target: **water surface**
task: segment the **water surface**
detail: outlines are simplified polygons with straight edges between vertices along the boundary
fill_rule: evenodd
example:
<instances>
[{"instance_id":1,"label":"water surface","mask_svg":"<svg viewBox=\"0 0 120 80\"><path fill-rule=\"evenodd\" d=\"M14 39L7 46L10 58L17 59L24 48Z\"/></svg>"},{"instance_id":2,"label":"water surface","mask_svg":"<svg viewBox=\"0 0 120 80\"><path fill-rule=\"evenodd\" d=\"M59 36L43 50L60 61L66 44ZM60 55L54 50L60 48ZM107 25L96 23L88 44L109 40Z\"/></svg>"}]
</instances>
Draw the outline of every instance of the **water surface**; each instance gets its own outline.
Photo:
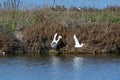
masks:
<instances>
[{"instance_id":1,"label":"water surface","mask_svg":"<svg viewBox=\"0 0 120 80\"><path fill-rule=\"evenodd\" d=\"M83 56L77 55L79 56L75 56L59 57L55 56L37 57L1 57L0 60L0 80L119 80L120 68L120 58L109 56Z\"/></svg>"}]
</instances>

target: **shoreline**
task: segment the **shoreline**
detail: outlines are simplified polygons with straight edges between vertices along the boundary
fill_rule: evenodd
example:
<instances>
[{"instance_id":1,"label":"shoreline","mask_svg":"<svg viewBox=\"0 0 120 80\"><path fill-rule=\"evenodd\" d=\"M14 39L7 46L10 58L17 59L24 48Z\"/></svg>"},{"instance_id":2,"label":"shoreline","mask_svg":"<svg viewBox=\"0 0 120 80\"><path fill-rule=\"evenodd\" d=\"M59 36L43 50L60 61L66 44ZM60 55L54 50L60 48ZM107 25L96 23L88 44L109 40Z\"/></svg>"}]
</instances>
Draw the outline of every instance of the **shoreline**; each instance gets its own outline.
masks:
<instances>
[{"instance_id":1,"label":"shoreline","mask_svg":"<svg viewBox=\"0 0 120 80\"><path fill-rule=\"evenodd\" d=\"M120 9L119 7L107 8L103 10L85 9L79 11L75 9L65 9L61 7L59 8L46 8L42 10L36 9L32 11L23 11L25 12L19 11L6 11L6 13L12 13L10 14L12 15L6 14L6 18L9 18L9 21L4 21L1 17L0 34L0 51L8 53L15 52L21 52L25 53L30 52L42 53L47 51L48 52L52 49L53 49L57 50L54 52L69 53L75 52L90 53L94 54L99 53L120 53L120 29L119 16L118 14ZM61 38L57 43L55 48L52 48L51 44L53 40L56 33L59 34L55 37L57 38L61 35ZM86 44L83 46L75 46L75 41L74 36L75 34L77 39L79 43L80 44ZM3 25L2 22L5 23L10 23L5 25ZM1 14L4 15L3 12L1 10ZM29 20L31 21L27 21L28 23L24 21ZM114 13L109 13L112 11ZM23 16L27 16L28 17L23 17ZM22 22L20 21L23 20ZM10 31L13 30L15 31ZM76 48L79 47L78 49Z\"/></svg>"},{"instance_id":2,"label":"shoreline","mask_svg":"<svg viewBox=\"0 0 120 80\"><path fill-rule=\"evenodd\" d=\"M120 59L120 54L118 53L96 53L95 55L91 53L84 53L78 52L80 53L73 52L75 53L71 52L73 53L48 53L50 52L44 53L31 53L33 52L29 53L17 53L19 52L15 53L16 52L12 53L11 53L3 55L0 54L0 57L20 57L18 56L25 57L47 57L48 55L48 57L52 56L63 57L74 56L87 57L94 57L92 58L101 57L119 57Z\"/></svg>"},{"instance_id":3,"label":"shoreline","mask_svg":"<svg viewBox=\"0 0 120 80\"><path fill-rule=\"evenodd\" d=\"M100 27L99 24L95 24L91 25L91 27L86 26L86 27L73 28L70 34L69 32L69 28L57 26L58 27L60 27L59 30L60 31L54 31L54 32L58 32L58 34L62 36L62 38L58 43L56 49L53 49L50 45L52 41L54 34L53 32L47 35L47 33L42 34L38 32L42 32L40 31L43 29L38 26L32 26L28 27L23 31L21 36L23 36L22 40L21 40L17 38L12 34L11 35L15 37L11 37L13 38L7 37L5 38L3 34L3 39L5 39L1 42L4 43L1 51L8 53L11 52L24 52L22 53L32 52L41 53L46 52L50 52L50 50L53 50L56 54L57 52L66 53L75 53L73 52L82 53L91 53L95 55L95 54L100 53L120 53L119 43L119 30L116 25L118 24L103 23L103 25L109 25L110 29L112 26L112 29L107 32L103 30L103 33L99 32L100 30L97 31L97 33L93 33L95 32L87 29L93 29L95 28L94 25L98 25L98 26L95 30L102 27L102 24ZM73 38L73 33L74 35L76 31L77 32L76 35L78 36L78 40L81 42L83 42L86 44L83 47L79 48L75 48L74 46L75 44ZM53 28L50 29L53 30L56 26L54 26L54 28L52 26L49 26ZM35 34L33 34L31 33L35 31ZM46 27L46 32L47 30L48 27ZM39 34L36 35L37 31ZM7 41L8 39L8 42L4 42ZM46 22L45 26L47 24ZM9 33L8 37L10 35ZM34 28L36 29L31 29ZM50 30L49 31L50 33ZM70 36L67 36L68 35ZM115 36L117 37L114 37ZM93 38L95 39L92 39ZM7 45L9 46L6 46Z\"/></svg>"}]
</instances>

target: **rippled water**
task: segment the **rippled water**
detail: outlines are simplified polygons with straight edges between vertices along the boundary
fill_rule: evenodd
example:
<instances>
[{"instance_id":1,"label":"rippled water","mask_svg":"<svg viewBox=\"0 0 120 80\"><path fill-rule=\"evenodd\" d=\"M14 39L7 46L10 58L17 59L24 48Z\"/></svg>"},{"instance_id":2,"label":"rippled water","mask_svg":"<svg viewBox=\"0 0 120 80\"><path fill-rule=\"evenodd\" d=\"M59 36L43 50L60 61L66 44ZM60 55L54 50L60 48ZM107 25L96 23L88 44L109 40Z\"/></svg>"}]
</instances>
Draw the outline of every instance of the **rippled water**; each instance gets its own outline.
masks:
<instances>
[{"instance_id":1,"label":"rippled water","mask_svg":"<svg viewBox=\"0 0 120 80\"><path fill-rule=\"evenodd\" d=\"M12 57L1 57L0 60L0 80L119 80L120 68L120 58L108 56L70 56L64 57L50 56L48 57Z\"/></svg>"}]
</instances>

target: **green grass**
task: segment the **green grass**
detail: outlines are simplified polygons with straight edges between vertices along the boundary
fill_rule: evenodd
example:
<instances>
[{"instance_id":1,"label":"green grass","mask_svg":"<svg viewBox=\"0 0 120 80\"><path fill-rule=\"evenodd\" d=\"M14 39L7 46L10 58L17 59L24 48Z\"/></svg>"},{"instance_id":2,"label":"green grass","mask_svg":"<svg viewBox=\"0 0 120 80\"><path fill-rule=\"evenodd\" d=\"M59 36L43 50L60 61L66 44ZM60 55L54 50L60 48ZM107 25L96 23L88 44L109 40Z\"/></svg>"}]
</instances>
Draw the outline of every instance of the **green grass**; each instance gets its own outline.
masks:
<instances>
[{"instance_id":1,"label":"green grass","mask_svg":"<svg viewBox=\"0 0 120 80\"><path fill-rule=\"evenodd\" d=\"M66 24L67 25L72 24L76 25L80 23L84 24L98 22L105 22L116 23L120 23L120 17L119 13L120 9L119 7L114 7L111 9L112 8L107 8L103 10L92 10L92 11L88 9L89 10L84 10L84 9L80 11L72 9L66 9L62 10L62 8L57 9L55 10L51 8L37 9L38 8L31 10L26 10L22 11L16 10L18 11L11 10L5 11L7 10L1 10L0 13L1 17L0 15L0 24L2 24L6 26L6 27L12 31L15 31L16 29L16 27L22 26L24 25L29 26L27 25L34 24L39 23L39 22L44 20L48 20L62 24L62 25ZM112 9L115 8L115 10ZM75 22L77 23L74 23Z\"/></svg>"}]
</instances>

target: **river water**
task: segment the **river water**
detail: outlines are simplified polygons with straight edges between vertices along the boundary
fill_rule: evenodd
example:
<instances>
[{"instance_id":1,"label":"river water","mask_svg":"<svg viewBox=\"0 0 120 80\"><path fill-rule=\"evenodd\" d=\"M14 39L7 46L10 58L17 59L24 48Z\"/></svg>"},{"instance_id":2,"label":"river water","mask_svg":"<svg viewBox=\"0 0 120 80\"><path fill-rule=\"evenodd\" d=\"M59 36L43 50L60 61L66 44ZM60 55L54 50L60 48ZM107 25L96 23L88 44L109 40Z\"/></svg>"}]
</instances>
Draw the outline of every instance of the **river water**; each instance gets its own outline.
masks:
<instances>
[{"instance_id":1,"label":"river water","mask_svg":"<svg viewBox=\"0 0 120 80\"><path fill-rule=\"evenodd\" d=\"M1 57L0 60L0 80L120 80L120 76L119 78L120 72L120 59L119 57L107 56L97 56L79 55L75 56L73 55L71 56L62 57L52 56L47 56L39 57L41 56L35 57L25 57L21 56L17 57Z\"/></svg>"}]
</instances>

